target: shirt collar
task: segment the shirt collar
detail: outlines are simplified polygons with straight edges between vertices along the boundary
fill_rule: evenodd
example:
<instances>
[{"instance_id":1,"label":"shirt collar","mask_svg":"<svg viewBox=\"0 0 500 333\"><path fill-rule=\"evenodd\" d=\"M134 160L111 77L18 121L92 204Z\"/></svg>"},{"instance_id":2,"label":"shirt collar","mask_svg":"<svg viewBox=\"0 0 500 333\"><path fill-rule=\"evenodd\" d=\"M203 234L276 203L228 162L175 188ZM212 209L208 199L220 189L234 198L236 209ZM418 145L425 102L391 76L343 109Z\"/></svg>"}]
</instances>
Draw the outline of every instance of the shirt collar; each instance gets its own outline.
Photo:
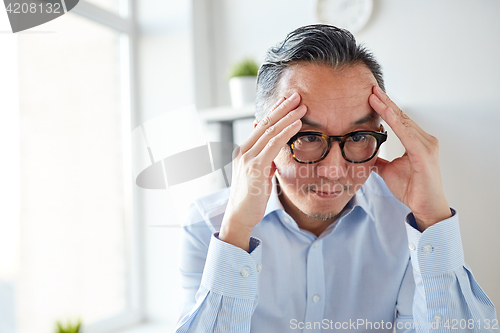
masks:
<instances>
[{"instance_id":1,"label":"shirt collar","mask_svg":"<svg viewBox=\"0 0 500 333\"><path fill-rule=\"evenodd\" d=\"M367 184L373 176L371 176L365 183L356 193L347 204L341 215L339 219L350 213L352 211L357 207L360 207L364 212L372 217L370 206L365 195L367 190L368 184ZM277 190L277 183L275 175L272 179L272 189L271 193L265 212L264 217L271 213L275 211L282 210L284 211L284 208L279 198Z\"/></svg>"}]
</instances>

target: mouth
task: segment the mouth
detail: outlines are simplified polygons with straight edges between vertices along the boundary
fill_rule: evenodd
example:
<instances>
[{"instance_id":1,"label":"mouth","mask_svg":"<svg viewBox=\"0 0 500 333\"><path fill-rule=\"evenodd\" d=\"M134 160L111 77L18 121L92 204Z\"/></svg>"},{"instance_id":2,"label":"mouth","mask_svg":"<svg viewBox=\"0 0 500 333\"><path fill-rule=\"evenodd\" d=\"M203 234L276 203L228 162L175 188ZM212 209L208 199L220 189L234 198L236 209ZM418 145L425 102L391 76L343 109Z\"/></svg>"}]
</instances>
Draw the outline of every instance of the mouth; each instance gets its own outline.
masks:
<instances>
[{"instance_id":1,"label":"mouth","mask_svg":"<svg viewBox=\"0 0 500 333\"><path fill-rule=\"evenodd\" d=\"M333 198L337 197L341 195L343 191L328 192L322 191L311 190L311 194L312 193L322 198Z\"/></svg>"}]
</instances>

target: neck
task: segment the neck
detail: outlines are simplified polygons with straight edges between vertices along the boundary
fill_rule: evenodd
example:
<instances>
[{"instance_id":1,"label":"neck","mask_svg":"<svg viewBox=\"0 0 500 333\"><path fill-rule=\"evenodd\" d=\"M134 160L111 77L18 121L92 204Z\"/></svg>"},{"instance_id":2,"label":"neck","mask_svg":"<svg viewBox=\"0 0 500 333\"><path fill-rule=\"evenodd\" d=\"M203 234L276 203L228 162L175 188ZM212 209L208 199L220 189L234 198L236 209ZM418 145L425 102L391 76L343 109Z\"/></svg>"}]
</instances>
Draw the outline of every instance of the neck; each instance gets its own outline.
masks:
<instances>
[{"instance_id":1,"label":"neck","mask_svg":"<svg viewBox=\"0 0 500 333\"><path fill-rule=\"evenodd\" d=\"M338 219L339 214L327 220L318 219L312 218L307 215L296 207L286 195L279 187L279 183L277 180L276 184L278 188L279 197L280 201L283 206L285 211L293 218L301 230L302 229L311 232L318 237L321 235L326 228Z\"/></svg>"}]
</instances>

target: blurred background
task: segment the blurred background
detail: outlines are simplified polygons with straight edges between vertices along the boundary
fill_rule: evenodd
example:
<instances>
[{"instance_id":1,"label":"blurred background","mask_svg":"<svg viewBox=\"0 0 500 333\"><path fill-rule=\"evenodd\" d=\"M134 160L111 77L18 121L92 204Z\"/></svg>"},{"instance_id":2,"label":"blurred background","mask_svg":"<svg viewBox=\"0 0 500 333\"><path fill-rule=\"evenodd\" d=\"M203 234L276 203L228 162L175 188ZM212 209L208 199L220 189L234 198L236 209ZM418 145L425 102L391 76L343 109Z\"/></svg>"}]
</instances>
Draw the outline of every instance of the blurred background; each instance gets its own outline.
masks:
<instances>
[{"instance_id":1,"label":"blurred background","mask_svg":"<svg viewBox=\"0 0 500 333\"><path fill-rule=\"evenodd\" d=\"M181 219L168 191L138 188L132 175L131 131L149 120L194 103L205 127L205 139L214 141L232 139L239 144L252 129L251 105L232 107L227 73L233 64L247 57L261 64L267 50L299 26L325 21L354 27L357 40L371 49L383 67L387 90L392 99L425 130L439 138L444 187L449 204L459 212L466 261L471 267L475 277L492 301L500 307L500 219L496 213L499 196L500 139L497 133L500 126L500 42L500 0L424 0L414 1L380 0L366 1L268 0L83 0L68 14L29 30L12 35L5 10L0 10L0 176L0 333L53 333L56 320L83 320L86 332L173 332L178 317L181 295L178 267L178 249ZM399 156L403 151L394 134L382 153L387 159ZM193 129L189 124L167 124L165 131L175 137ZM209 189L199 189L191 198Z\"/></svg>"}]
</instances>

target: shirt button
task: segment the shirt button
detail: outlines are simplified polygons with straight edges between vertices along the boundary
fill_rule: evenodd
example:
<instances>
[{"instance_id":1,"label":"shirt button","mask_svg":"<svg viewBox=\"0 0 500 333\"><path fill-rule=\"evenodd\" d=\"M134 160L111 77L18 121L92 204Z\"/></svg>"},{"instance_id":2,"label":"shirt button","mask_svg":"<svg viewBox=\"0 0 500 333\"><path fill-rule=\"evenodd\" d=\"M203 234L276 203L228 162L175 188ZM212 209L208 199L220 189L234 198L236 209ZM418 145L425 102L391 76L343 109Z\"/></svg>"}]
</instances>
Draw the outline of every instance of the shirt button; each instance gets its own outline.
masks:
<instances>
[{"instance_id":1,"label":"shirt button","mask_svg":"<svg viewBox=\"0 0 500 333\"><path fill-rule=\"evenodd\" d=\"M443 318L441 314L440 313L436 313L434 316L434 318L436 322L440 322Z\"/></svg>"},{"instance_id":2,"label":"shirt button","mask_svg":"<svg viewBox=\"0 0 500 333\"><path fill-rule=\"evenodd\" d=\"M433 247L430 245L426 245L423 247L423 251L428 254L429 254L433 252Z\"/></svg>"},{"instance_id":3,"label":"shirt button","mask_svg":"<svg viewBox=\"0 0 500 333\"><path fill-rule=\"evenodd\" d=\"M288 216L284 216L283 220L285 221L283 222L290 223L291 221L291 220Z\"/></svg>"},{"instance_id":4,"label":"shirt button","mask_svg":"<svg viewBox=\"0 0 500 333\"><path fill-rule=\"evenodd\" d=\"M260 263L258 263L256 267L257 271L260 272L262 268L262 264Z\"/></svg>"},{"instance_id":5,"label":"shirt button","mask_svg":"<svg viewBox=\"0 0 500 333\"><path fill-rule=\"evenodd\" d=\"M241 276L246 278L247 277L250 275L251 271L249 267L243 267L240 271Z\"/></svg>"},{"instance_id":6,"label":"shirt button","mask_svg":"<svg viewBox=\"0 0 500 333\"><path fill-rule=\"evenodd\" d=\"M314 303L318 302L320 300L320 296L316 294L316 295L313 296L312 299Z\"/></svg>"},{"instance_id":7,"label":"shirt button","mask_svg":"<svg viewBox=\"0 0 500 333\"><path fill-rule=\"evenodd\" d=\"M415 244L411 242L408 244L410 250L415 250L416 248Z\"/></svg>"},{"instance_id":8,"label":"shirt button","mask_svg":"<svg viewBox=\"0 0 500 333\"><path fill-rule=\"evenodd\" d=\"M319 241L317 241L313 243L313 248L318 248L319 244Z\"/></svg>"}]
</instances>

